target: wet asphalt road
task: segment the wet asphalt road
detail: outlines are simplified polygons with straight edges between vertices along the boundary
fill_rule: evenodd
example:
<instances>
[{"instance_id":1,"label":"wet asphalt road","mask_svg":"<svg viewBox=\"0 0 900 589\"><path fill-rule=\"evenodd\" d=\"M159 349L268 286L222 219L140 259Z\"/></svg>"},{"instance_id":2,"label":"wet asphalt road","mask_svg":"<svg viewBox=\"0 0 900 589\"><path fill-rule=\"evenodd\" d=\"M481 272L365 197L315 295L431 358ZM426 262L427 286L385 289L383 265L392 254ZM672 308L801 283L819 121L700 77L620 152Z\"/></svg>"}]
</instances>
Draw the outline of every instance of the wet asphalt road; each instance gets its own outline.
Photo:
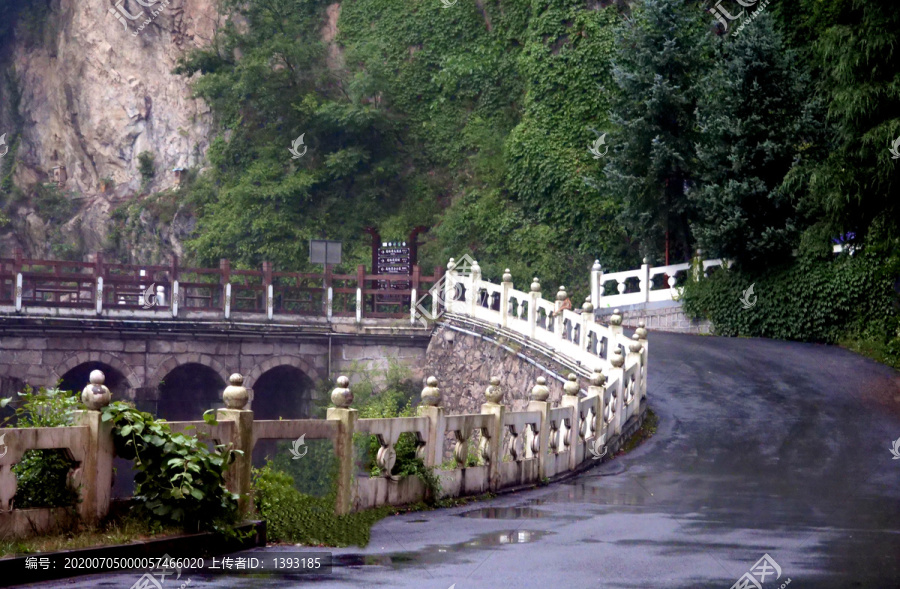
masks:
<instances>
[{"instance_id":1,"label":"wet asphalt road","mask_svg":"<svg viewBox=\"0 0 900 589\"><path fill-rule=\"evenodd\" d=\"M900 589L900 460L892 460L891 443L900 437L900 373L838 348L764 340L734 339L651 333L649 402L661 419L658 434L627 456L615 459L570 481L469 506L388 518L374 526L369 547L332 550L347 566L335 567L332 575L297 579L230 577L192 578L189 587L241 588L312 587L319 589L348 588L470 589L729 588L766 553L782 568L781 578L766 577L762 589L781 587L827 589ZM96 575L34 586L99 587L132 587L135 575Z\"/></svg>"}]
</instances>

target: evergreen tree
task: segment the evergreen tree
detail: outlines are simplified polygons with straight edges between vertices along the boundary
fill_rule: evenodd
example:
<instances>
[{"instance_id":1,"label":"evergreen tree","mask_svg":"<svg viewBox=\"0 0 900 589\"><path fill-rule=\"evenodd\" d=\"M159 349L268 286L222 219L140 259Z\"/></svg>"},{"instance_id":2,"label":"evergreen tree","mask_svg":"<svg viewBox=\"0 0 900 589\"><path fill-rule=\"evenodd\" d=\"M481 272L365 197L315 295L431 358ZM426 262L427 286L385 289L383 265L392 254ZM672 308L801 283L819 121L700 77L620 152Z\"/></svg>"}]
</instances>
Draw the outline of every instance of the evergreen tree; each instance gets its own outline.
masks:
<instances>
[{"instance_id":1,"label":"evergreen tree","mask_svg":"<svg viewBox=\"0 0 900 589\"><path fill-rule=\"evenodd\" d=\"M807 121L803 115L804 90L807 83L797 65L796 52L786 49L772 17L764 13L745 28L740 35L720 39L716 65L701 82L702 93L698 104L700 183L687 194L697 210L692 229L701 247L709 253L748 263L760 262L776 255L790 252L802 223L790 196L781 185L807 132Z\"/></svg>"},{"instance_id":2,"label":"evergreen tree","mask_svg":"<svg viewBox=\"0 0 900 589\"><path fill-rule=\"evenodd\" d=\"M821 36L816 45L818 64L825 72L821 88L836 135L834 148L812 177L812 197L835 226L835 230L852 231L861 240L873 223L896 228L900 222L900 160L892 159L890 148L900 137L900 16L894 0L842 0L836 7L834 21Z\"/></svg>"},{"instance_id":3,"label":"evergreen tree","mask_svg":"<svg viewBox=\"0 0 900 589\"><path fill-rule=\"evenodd\" d=\"M702 89L698 83L710 65L712 37L706 15L699 4L682 0L646 0L634 7L633 15L619 28L613 74L617 89L610 117L617 128L612 134L610 154L605 170L605 188L623 204L622 218L631 238L639 241L644 254L657 255L669 246L671 259L688 259L693 249L689 223L694 212L684 188L696 179L697 163L694 146L700 140L695 117L698 94Z\"/></svg>"}]
</instances>

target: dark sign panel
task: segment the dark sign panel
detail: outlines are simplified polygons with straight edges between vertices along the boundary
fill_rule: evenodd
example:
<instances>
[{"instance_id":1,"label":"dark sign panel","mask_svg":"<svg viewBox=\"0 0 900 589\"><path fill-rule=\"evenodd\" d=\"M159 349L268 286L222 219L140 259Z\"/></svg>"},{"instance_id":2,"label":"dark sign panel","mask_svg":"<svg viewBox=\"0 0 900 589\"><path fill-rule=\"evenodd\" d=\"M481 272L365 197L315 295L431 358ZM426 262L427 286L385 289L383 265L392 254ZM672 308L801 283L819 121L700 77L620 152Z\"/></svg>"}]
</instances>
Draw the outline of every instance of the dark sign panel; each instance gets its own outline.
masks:
<instances>
[{"instance_id":1,"label":"dark sign panel","mask_svg":"<svg viewBox=\"0 0 900 589\"><path fill-rule=\"evenodd\" d=\"M310 264L321 264L336 265L341 263L342 249L342 242L338 241L320 240L310 240Z\"/></svg>"}]
</instances>

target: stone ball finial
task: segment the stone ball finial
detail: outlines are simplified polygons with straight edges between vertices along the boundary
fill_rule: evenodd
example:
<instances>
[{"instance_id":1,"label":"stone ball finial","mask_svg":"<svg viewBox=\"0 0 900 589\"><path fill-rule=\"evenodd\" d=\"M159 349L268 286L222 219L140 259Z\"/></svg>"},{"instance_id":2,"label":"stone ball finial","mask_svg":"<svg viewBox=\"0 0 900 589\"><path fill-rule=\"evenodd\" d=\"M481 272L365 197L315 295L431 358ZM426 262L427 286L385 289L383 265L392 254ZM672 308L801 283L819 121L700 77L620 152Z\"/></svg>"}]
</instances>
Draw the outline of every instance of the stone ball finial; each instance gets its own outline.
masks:
<instances>
[{"instance_id":1,"label":"stone ball finial","mask_svg":"<svg viewBox=\"0 0 900 589\"><path fill-rule=\"evenodd\" d=\"M590 296L587 296L584 303L582 306L582 309L584 313L592 313L594 309Z\"/></svg>"},{"instance_id":2,"label":"stone ball finial","mask_svg":"<svg viewBox=\"0 0 900 589\"><path fill-rule=\"evenodd\" d=\"M441 400L441 394L438 385L437 377L431 376L425 380L425 386L421 392L421 399L423 404L427 406L438 406Z\"/></svg>"},{"instance_id":3,"label":"stone ball finial","mask_svg":"<svg viewBox=\"0 0 900 589\"><path fill-rule=\"evenodd\" d=\"M249 391L243 385L244 379L242 375L238 373L234 373L229 378L230 385L225 388L222 395L224 403L228 409L244 409L249 399Z\"/></svg>"},{"instance_id":4,"label":"stone ball finial","mask_svg":"<svg viewBox=\"0 0 900 589\"><path fill-rule=\"evenodd\" d=\"M569 373L567 382L563 386L566 395L577 396L580 390L580 384L579 386L577 375L573 373Z\"/></svg>"},{"instance_id":5,"label":"stone ball finial","mask_svg":"<svg viewBox=\"0 0 900 589\"><path fill-rule=\"evenodd\" d=\"M471 269L472 274L480 274L481 272L481 268L477 260L473 260L472 262Z\"/></svg>"},{"instance_id":6,"label":"stone ball finial","mask_svg":"<svg viewBox=\"0 0 900 589\"><path fill-rule=\"evenodd\" d=\"M447 267L448 271L452 271L456 266L456 262L454 258L451 257L448 262Z\"/></svg>"},{"instance_id":7,"label":"stone ball finial","mask_svg":"<svg viewBox=\"0 0 900 589\"><path fill-rule=\"evenodd\" d=\"M639 338L645 340L647 339L648 331L646 328L646 325L644 321L638 321L638 327L635 331Z\"/></svg>"},{"instance_id":8,"label":"stone ball finial","mask_svg":"<svg viewBox=\"0 0 900 589\"><path fill-rule=\"evenodd\" d=\"M592 271L600 271L602 267L598 259L596 259L592 267Z\"/></svg>"},{"instance_id":9,"label":"stone ball finial","mask_svg":"<svg viewBox=\"0 0 900 589\"><path fill-rule=\"evenodd\" d=\"M615 326L622 326L623 318L618 307L613 312L609 319L610 325Z\"/></svg>"},{"instance_id":10,"label":"stone ball finial","mask_svg":"<svg viewBox=\"0 0 900 589\"><path fill-rule=\"evenodd\" d=\"M97 411L110 403L111 397L111 392L104 384L105 380L105 376L103 372L99 370L93 370L89 376L89 384L83 389L81 398L83 403L91 410Z\"/></svg>"},{"instance_id":11,"label":"stone ball finial","mask_svg":"<svg viewBox=\"0 0 900 589\"><path fill-rule=\"evenodd\" d=\"M641 352L642 348L642 344L641 344L639 335L635 332L632 336L632 343L629 344L629 350L633 353L637 353Z\"/></svg>"},{"instance_id":12,"label":"stone ball finial","mask_svg":"<svg viewBox=\"0 0 900 589\"><path fill-rule=\"evenodd\" d=\"M506 268L503 275L502 276L502 281L507 283L512 281L512 277L509 268Z\"/></svg>"},{"instance_id":13,"label":"stone ball finial","mask_svg":"<svg viewBox=\"0 0 900 589\"><path fill-rule=\"evenodd\" d=\"M549 389L546 385L546 380L543 376L536 378L536 385L531 389L530 398L535 401L547 401L550 395Z\"/></svg>"},{"instance_id":14,"label":"stone ball finial","mask_svg":"<svg viewBox=\"0 0 900 589\"><path fill-rule=\"evenodd\" d=\"M616 368L621 368L624 364L625 359L624 358L621 348L616 348L618 349L614 350L612 358L610 359L610 363Z\"/></svg>"},{"instance_id":15,"label":"stone ball finial","mask_svg":"<svg viewBox=\"0 0 900 589\"><path fill-rule=\"evenodd\" d=\"M591 386L599 387L604 385L606 381L606 376L602 372L600 366L595 367L590 379Z\"/></svg>"},{"instance_id":16,"label":"stone ball finial","mask_svg":"<svg viewBox=\"0 0 900 589\"><path fill-rule=\"evenodd\" d=\"M558 291L556 295L556 300L561 301L563 301L568 297L565 286L560 286Z\"/></svg>"},{"instance_id":17,"label":"stone ball finial","mask_svg":"<svg viewBox=\"0 0 900 589\"><path fill-rule=\"evenodd\" d=\"M488 403L499 404L503 396L503 391L500 385L500 378L496 376L490 377L490 383L485 392L485 396Z\"/></svg>"},{"instance_id":18,"label":"stone ball finial","mask_svg":"<svg viewBox=\"0 0 900 589\"><path fill-rule=\"evenodd\" d=\"M531 292L540 292L541 290L541 286L538 278L534 277L530 287Z\"/></svg>"},{"instance_id":19,"label":"stone ball finial","mask_svg":"<svg viewBox=\"0 0 900 589\"><path fill-rule=\"evenodd\" d=\"M642 263L646 265L648 265L650 262L648 257L644 257L642 260Z\"/></svg>"},{"instance_id":20,"label":"stone ball finial","mask_svg":"<svg viewBox=\"0 0 900 589\"><path fill-rule=\"evenodd\" d=\"M335 407L340 408L349 408L353 400L353 395L349 387L350 382L348 377L344 376L339 376L336 383L338 385L333 390L331 394L331 400Z\"/></svg>"}]
</instances>

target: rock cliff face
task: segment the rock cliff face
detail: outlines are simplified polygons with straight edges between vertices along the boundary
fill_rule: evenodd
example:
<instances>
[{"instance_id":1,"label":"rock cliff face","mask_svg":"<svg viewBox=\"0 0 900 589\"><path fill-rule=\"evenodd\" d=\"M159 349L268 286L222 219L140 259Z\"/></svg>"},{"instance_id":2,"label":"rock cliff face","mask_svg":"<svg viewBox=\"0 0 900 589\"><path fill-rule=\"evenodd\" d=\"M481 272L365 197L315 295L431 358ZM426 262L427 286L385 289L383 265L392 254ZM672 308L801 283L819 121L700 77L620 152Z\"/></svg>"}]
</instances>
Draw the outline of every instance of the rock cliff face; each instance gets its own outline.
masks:
<instances>
[{"instance_id":1,"label":"rock cliff face","mask_svg":"<svg viewBox=\"0 0 900 589\"><path fill-rule=\"evenodd\" d=\"M103 247L110 212L121 202L140 193L142 178L137 155L145 151L154 154L156 174L144 189L155 192L175 185L174 167L200 167L209 143L210 118L207 105L190 97L189 79L170 73L184 51L209 44L222 19L213 0L141 0L146 7L133 0L93 2L53 0L50 33L42 43L28 45L17 38L12 47L3 47L4 68L14 68L21 97L19 112L22 122L14 183L22 189L54 179L53 167L64 166L66 179L60 185L77 203L77 212L59 231L78 241L86 253ZM46 255L48 224L34 218L42 213L24 205L13 208L8 215L12 222L0 244L7 254L10 247L21 246L31 255ZM12 102L6 87L0 90L0 106ZM112 188L101 189L101 179L112 179ZM6 124L10 115L0 118Z\"/></svg>"}]
</instances>

